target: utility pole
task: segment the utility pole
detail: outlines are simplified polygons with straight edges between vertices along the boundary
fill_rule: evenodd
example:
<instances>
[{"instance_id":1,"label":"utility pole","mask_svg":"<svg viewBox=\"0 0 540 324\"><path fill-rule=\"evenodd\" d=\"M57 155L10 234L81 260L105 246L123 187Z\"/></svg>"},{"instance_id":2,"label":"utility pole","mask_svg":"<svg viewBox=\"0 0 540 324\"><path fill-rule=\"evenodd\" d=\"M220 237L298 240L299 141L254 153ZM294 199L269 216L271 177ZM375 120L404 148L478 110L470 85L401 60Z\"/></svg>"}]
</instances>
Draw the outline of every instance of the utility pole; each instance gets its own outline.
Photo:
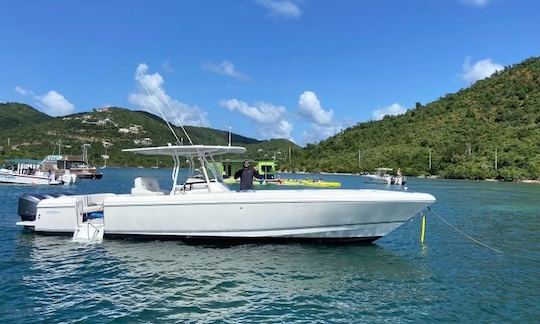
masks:
<instances>
[{"instance_id":1,"label":"utility pole","mask_svg":"<svg viewBox=\"0 0 540 324\"><path fill-rule=\"evenodd\" d=\"M432 151L430 147L429 152L429 170L433 169L432 168Z\"/></svg>"},{"instance_id":2,"label":"utility pole","mask_svg":"<svg viewBox=\"0 0 540 324\"><path fill-rule=\"evenodd\" d=\"M498 168L498 159L497 152L497 148L495 148L495 170L499 169Z\"/></svg>"},{"instance_id":3,"label":"utility pole","mask_svg":"<svg viewBox=\"0 0 540 324\"><path fill-rule=\"evenodd\" d=\"M104 160L104 164L102 168L106 168L107 166L107 160L109 159L108 150L108 146L110 145L105 143L103 144L105 151L104 155L102 155L102 159Z\"/></svg>"},{"instance_id":4,"label":"utility pole","mask_svg":"<svg viewBox=\"0 0 540 324\"><path fill-rule=\"evenodd\" d=\"M228 145L230 148L231 144L231 126L229 126L228 141Z\"/></svg>"},{"instance_id":5,"label":"utility pole","mask_svg":"<svg viewBox=\"0 0 540 324\"><path fill-rule=\"evenodd\" d=\"M292 166L292 155L291 146L289 146L289 162Z\"/></svg>"},{"instance_id":6,"label":"utility pole","mask_svg":"<svg viewBox=\"0 0 540 324\"><path fill-rule=\"evenodd\" d=\"M85 163L88 164L88 148L92 147L91 146L90 144L86 144L86 143L82 145L82 158Z\"/></svg>"},{"instance_id":7,"label":"utility pole","mask_svg":"<svg viewBox=\"0 0 540 324\"><path fill-rule=\"evenodd\" d=\"M361 152L359 149L358 154L358 164L360 170L361 167Z\"/></svg>"}]
</instances>

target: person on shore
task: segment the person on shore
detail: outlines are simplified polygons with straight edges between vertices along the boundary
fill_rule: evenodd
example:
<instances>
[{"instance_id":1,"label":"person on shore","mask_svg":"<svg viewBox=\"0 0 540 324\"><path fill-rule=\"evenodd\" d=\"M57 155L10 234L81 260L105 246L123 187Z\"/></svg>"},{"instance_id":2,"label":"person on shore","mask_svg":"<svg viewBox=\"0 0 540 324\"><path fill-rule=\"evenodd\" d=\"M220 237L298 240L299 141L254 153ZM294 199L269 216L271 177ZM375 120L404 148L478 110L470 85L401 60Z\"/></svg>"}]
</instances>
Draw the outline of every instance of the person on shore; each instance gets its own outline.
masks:
<instances>
[{"instance_id":1,"label":"person on shore","mask_svg":"<svg viewBox=\"0 0 540 324\"><path fill-rule=\"evenodd\" d=\"M240 178L240 190L242 191L253 190L253 178L259 179L260 176L258 172L254 168L250 166L250 162L246 159L243 163L243 167L237 171L234 175L235 180L236 179Z\"/></svg>"}]
</instances>

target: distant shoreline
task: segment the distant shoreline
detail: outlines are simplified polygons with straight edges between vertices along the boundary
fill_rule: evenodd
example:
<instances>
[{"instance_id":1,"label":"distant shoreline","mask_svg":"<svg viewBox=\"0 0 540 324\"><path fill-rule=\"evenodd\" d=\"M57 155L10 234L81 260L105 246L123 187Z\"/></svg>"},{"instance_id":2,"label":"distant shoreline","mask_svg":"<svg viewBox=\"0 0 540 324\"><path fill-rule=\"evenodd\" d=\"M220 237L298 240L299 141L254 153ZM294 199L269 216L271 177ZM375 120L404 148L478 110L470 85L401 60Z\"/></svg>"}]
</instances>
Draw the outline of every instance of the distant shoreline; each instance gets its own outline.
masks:
<instances>
[{"instance_id":1,"label":"distant shoreline","mask_svg":"<svg viewBox=\"0 0 540 324\"><path fill-rule=\"evenodd\" d=\"M524 179L526 180L520 180L519 182L523 183L534 184L540 184L540 180Z\"/></svg>"},{"instance_id":2,"label":"distant shoreline","mask_svg":"<svg viewBox=\"0 0 540 324\"><path fill-rule=\"evenodd\" d=\"M412 175L407 177L413 177L423 179L434 179L457 180L468 180L472 181L475 180L489 182L494 182L517 183L540 184L540 179L525 179L514 181L507 181L500 179L484 179L480 180L476 179L465 179L447 178L441 177L438 175L422 176L418 176ZM352 176L357 175L361 176L363 174L355 173L351 173L343 172L345 173L335 172L298 172L282 171L278 171L279 173L292 174L310 174L333 175L345 175Z\"/></svg>"}]
</instances>

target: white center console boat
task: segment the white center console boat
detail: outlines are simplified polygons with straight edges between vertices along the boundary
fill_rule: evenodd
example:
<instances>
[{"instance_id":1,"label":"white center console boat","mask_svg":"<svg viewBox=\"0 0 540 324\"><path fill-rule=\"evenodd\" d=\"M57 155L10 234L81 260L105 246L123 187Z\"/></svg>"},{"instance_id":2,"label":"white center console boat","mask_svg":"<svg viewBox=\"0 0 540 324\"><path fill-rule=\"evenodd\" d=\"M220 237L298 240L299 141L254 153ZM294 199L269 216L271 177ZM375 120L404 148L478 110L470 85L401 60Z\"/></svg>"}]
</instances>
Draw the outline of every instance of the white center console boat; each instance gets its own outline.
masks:
<instances>
[{"instance_id":1,"label":"white center console boat","mask_svg":"<svg viewBox=\"0 0 540 324\"><path fill-rule=\"evenodd\" d=\"M231 146L208 146L198 145L153 147L123 150L140 154L171 156L175 163L172 174L172 189L163 191L155 179L144 177L136 178L131 192L127 194L117 194L109 193L52 197L42 199L30 195L22 196L19 201L20 225L38 232L73 233L76 241L100 240L105 236L134 236L164 238L256 240L260 239L335 241L363 240L372 241L384 236L436 201L432 195L424 193L378 190L352 190L340 189L318 190L265 190L245 192L232 191L224 184L220 173L215 166L213 156L223 154L244 153L246 148ZM180 157L186 157L190 163L190 177L179 183Z\"/></svg>"}]
</instances>

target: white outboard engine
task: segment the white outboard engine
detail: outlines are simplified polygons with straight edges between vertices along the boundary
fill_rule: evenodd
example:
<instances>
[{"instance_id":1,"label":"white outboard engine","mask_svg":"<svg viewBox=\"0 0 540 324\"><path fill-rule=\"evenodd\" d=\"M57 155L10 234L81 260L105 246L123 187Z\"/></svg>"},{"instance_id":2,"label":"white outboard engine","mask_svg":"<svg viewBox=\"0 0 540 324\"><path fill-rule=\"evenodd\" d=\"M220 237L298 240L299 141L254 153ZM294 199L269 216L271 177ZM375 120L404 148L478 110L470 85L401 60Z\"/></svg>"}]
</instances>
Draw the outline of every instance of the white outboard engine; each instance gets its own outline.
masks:
<instances>
[{"instance_id":1,"label":"white outboard engine","mask_svg":"<svg viewBox=\"0 0 540 324\"><path fill-rule=\"evenodd\" d=\"M74 184L75 183L77 179L77 175L75 174L70 173L69 170L66 170L65 173L60 176L60 180L66 185Z\"/></svg>"}]
</instances>

